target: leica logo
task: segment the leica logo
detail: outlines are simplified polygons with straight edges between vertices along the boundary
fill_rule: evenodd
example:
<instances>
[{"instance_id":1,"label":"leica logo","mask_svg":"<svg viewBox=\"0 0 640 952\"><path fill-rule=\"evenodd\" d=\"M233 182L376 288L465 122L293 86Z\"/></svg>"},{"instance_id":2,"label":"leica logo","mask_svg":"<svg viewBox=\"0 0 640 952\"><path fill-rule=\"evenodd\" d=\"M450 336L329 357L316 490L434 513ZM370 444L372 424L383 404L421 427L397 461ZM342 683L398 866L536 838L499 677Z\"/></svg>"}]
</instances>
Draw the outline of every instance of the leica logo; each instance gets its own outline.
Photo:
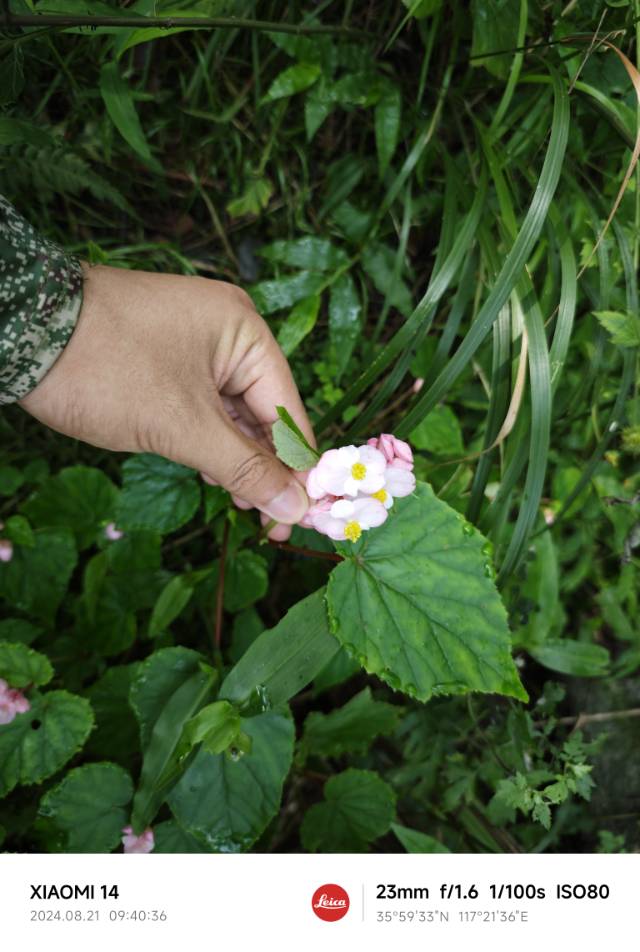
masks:
<instances>
[{"instance_id":1,"label":"leica logo","mask_svg":"<svg viewBox=\"0 0 640 952\"><path fill-rule=\"evenodd\" d=\"M347 892L340 886L336 884L324 884L316 889L312 898L312 908L316 916L325 921L330 922L337 921L347 914L349 907L349 898Z\"/></svg>"},{"instance_id":2,"label":"leica logo","mask_svg":"<svg viewBox=\"0 0 640 952\"><path fill-rule=\"evenodd\" d=\"M314 905L314 908L319 908L323 907L328 908L340 908L347 907L347 901L341 898L337 899L331 898L325 894L322 894Z\"/></svg>"}]
</instances>

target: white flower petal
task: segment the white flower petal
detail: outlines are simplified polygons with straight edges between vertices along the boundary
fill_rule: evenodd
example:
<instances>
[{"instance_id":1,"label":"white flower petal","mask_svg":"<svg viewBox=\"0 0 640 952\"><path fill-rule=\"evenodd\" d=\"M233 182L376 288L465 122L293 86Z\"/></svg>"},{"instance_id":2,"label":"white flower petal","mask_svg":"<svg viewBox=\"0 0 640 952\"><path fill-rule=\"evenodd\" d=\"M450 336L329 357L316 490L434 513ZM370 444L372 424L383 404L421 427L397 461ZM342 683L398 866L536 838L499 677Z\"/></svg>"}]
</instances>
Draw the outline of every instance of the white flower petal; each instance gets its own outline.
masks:
<instances>
[{"instance_id":1,"label":"white flower petal","mask_svg":"<svg viewBox=\"0 0 640 952\"><path fill-rule=\"evenodd\" d=\"M387 519L387 511L381 502L370 497L362 497L354 501L355 514L357 520L363 529L367 529L381 525Z\"/></svg>"},{"instance_id":2,"label":"white flower petal","mask_svg":"<svg viewBox=\"0 0 640 952\"><path fill-rule=\"evenodd\" d=\"M385 473L385 488L395 497L402 497L410 495L414 491L416 484L416 480L413 472L392 466L389 466Z\"/></svg>"},{"instance_id":3,"label":"white flower petal","mask_svg":"<svg viewBox=\"0 0 640 952\"><path fill-rule=\"evenodd\" d=\"M386 465L386 461L384 456L380 451L369 445L366 445L359 448L359 460L366 465L368 470L371 468L374 472L384 472Z\"/></svg>"},{"instance_id":4,"label":"white flower petal","mask_svg":"<svg viewBox=\"0 0 640 952\"><path fill-rule=\"evenodd\" d=\"M346 519L350 518L354 512L354 502L346 499L339 499L331 505L330 513L333 518Z\"/></svg>"}]
</instances>

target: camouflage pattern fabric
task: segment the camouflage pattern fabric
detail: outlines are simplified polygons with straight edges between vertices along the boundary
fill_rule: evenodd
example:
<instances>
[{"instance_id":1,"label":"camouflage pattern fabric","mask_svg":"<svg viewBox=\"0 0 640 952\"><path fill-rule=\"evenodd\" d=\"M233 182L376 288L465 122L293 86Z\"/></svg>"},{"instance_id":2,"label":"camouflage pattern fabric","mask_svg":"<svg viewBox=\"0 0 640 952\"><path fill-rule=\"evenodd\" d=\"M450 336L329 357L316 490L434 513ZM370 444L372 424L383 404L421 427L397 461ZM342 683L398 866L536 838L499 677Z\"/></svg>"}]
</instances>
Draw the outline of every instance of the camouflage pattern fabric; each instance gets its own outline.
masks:
<instances>
[{"instance_id":1,"label":"camouflage pattern fabric","mask_svg":"<svg viewBox=\"0 0 640 952\"><path fill-rule=\"evenodd\" d=\"M52 242L40 236L32 226L22 218L4 197L0 194L0 404L15 402L25 396L35 387L57 359L73 332L81 308L83 274L79 261Z\"/></svg>"}]
</instances>

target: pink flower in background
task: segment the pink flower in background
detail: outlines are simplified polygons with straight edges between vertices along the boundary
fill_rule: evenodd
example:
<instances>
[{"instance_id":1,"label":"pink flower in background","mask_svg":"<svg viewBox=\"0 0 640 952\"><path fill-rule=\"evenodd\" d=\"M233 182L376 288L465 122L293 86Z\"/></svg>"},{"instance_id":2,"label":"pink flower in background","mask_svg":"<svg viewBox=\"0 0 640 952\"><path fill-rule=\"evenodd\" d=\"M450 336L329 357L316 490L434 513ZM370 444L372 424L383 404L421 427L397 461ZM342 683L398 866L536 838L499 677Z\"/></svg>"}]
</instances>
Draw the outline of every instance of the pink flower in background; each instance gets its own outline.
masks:
<instances>
[{"instance_id":1,"label":"pink flower in background","mask_svg":"<svg viewBox=\"0 0 640 952\"><path fill-rule=\"evenodd\" d=\"M123 835L122 840L125 854L141 854L150 853L154 848L155 843L154 834L151 828L147 828L143 833L137 836L133 833L133 828L129 825L124 827L122 831Z\"/></svg>"},{"instance_id":2,"label":"pink flower in background","mask_svg":"<svg viewBox=\"0 0 640 952\"><path fill-rule=\"evenodd\" d=\"M121 530L116 527L115 523L111 522L104 527L104 535L107 539L112 541L116 541L122 538L125 533Z\"/></svg>"},{"instance_id":3,"label":"pink flower in background","mask_svg":"<svg viewBox=\"0 0 640 952\"><path fill-rule=\"evenodd\" d=\"M424 384L424 378L419 377L415 379L411 389L414 394L417 394L423 388Z\"/></svg>"},{"instance_id":4,"label":"pink flower in background","mask_svg":"<svg viewBox=\"0 0 640 952\"><path fill-rule=\"evenodd\" d=\"M307 492L311 498L317 499L329 494L336 496L346 496L354 498L360 493L372 494L384 487L385 456L376 449L367 445L359 447L353 445L327 451L323 453L317 465L310 472L307 479Z\"/></svg>"},{"instance_id":5,"label":"pink flower in background","mask_svg":"<svg viewBox=\"0 0 640 952\"><path fill-rule=\"evenodd\" d=\"M0 679L0 725L12 723L17 714L26 713L30 708L29 702L19 690L15 689L11 689L5 680Z\"/></svg>"},{"instance_id":6,"label":"pink flower in background","mask_svg":"<svg viewBox=\"0 0 640 952\"><path fill-rule=\"evenodd\" d=\"M370 496L364 496L353 499L339 499L332 503L328 510L324 508L316 514L313 520L313 526L322 533L337 541L348 540L354 542L359 539L363 531L380 525L387 519L387 511L381 502Z\"/></svg>"},{"instance_id":7,"label":"pink flower in background","mask_svg":"<svg viewBox=\"0 0 640 952\"><path fill-rule=\"evenodd\" d=\"M335 502L337 497L327 495L322 498L307 510L307 512L299 524L303 527L308 528L315 528L314 520L319 514L327 512L331 509L333 502Z\"/></svg>"},{"instance_id":8,"label":"pink flower in background","mask_svg":"<svg viewBox=\"0 0 640 952\"><path fill-rule=\"evenodd\" d=\"M12 560L13 554L13 545L11 541L7 539L0 539L0 562L8 562Z\"/></svg>"}]
</instances>

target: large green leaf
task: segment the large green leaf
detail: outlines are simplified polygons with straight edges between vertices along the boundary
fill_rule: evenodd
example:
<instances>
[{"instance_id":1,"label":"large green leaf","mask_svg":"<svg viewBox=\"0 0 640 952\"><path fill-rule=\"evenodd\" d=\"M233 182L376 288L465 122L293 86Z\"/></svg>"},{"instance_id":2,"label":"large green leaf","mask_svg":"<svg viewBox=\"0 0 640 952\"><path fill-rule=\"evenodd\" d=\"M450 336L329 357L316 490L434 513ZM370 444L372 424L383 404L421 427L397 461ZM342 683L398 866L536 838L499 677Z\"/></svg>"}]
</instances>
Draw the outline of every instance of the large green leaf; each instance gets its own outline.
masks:
<instances>
[{"instance_id":1,"label":"large green leaf","mask_svg":"<svg viewBox=\"0 0 640 952\"><path fill-rule=\"evenodd\" d=\"M18 642L27 645L31 644L35 640L42 634L44 629L25 620L16 618L9 618L4 620L0 621L0 641Z\"/></svg>"},{"instance_id":2,"label":"large green leaf","mask_svg":"<svg viewBox=\"0 0 640 952\"><path fill-rule=\"evenodd\" d=\"M249 289L250 294L257 309L262 315L267 315L277 311L292 307L296 302L319 293L326 284L326 277L320 273L315 271L304 270L292 275L260 282Z\"/></svg>"},{"instance_id":3,"label":"large green leaf","mask_svg":"<svg viewBox=\"0 0 640 952\"><path fill-rule=\"evenodd\" d=\"M93 756L116 761L123 764L128 764L131 758L139 753L139 730L133 710L129 703L129 695L131 684L139 669L139 663L111 667L86 692L95 714L96 726L88 741L86 751Z\"/></svg>"},{"instance_id":4,"label":"large green leaf","mask_svg":"<svg viewBox=\"0 0 640 952\"><path fill-rule=\"evenodd\" d=\"M242 728L252 738L251 750L235 759L226 754L212 755L201 750L167 800L174 815L182 827L217 852L239 852L247 850L255 841L278 810L284 781L291 765L294 740L294 727L291 719L274 710L243 721Z\"/></svg>"},{"instance_id":5,"label":"large green leaf","mask_svg":"<svg viewBox=\"0 0 640 952\"><path fill-rule=\"evenodd\" d=\"M395 794L391 787L374 772L365 770L349 769L327 780L324 789L324 801L314 805L306 812L301 828L301 837L304 848L311 852L359 852L367 849L369 843L388 832L395 817Z\"/></svg>"},{"instance_id":6,"label":"large green leaf","mask_svg":"<svg viewBox=\"0 0 640 952\"><path fill-rule=\"evenodd\" d=\"M263 706L279 706L304 688L339 650L339 645L329 631L324 597L325 590L321 589L296 604L275 627L259 635L225 679L220 690L220 696L238 705L248 704L254 698Z\"/></svg>"},{"instance_id":7,"label":"large green leaf","mask_svg":"<svg viewBox=\"0 0 640 952\"><path fill-rule=\"evenodd\" d=\"M0 594L13 606L47 621L51 621L66 590L68 582L77 560L77 553L72 534L68 529L43 529L34 533L35 543L34 547L15 546L12 561L0 564Z\"/></svg>"},{"instance_id":8,"label":"large green leaf","mask_svg":"<svg viewBox=\"0 0 640 952\"><path fill-rule=\"evenodd\" d=\"M117 524L125 529L150 528L162 533L172 532L190 520L197 510L201 496L199 483L194 470L152 454L139 454L126 461L122 467L124 482L117 513Z\"/></svg>"},{"instance_id":9,"label":"large green leaf","mask_svg":"<svg viewBox=\"0 0 640 952\"><path fill-rule=\"evenodd\" d=\"M128 806L133 794L133 785L129 774L121 767L111 763L100 763L87 765L71 770L59 784L47 792L40 803L39 814L53 819L57 827L66 834L66 851L76 853L103 853L112 851L120 842L122 829L129 817Z\"/></svg>"},{"instance_id":10,"label":"large green leaf","mask_svg":"<svg viewBox=\"0 0 640 952\"><path fill-rule=\"evenodd\" d=\"M149 624L148 632L150 637L156 637L166 630L171 623L175 620L187 605L193 595L194 587L189 575L185 574L173 577L163 589L155 603Z\"/></svg>"},{"instance_id":11,"label":"large green leaf","mask_svg":"<svg viewBox=\"0 0 640 952\"><path fill-rule=\"evenodd\" d=\"M370 688L367 687L343 706L326 714L316 711L310 713L305 720L301 748L304 753L325 757L341 756L346 753L366 750L378 735L392 733L404 711L402 707L373 699Z\"/></svg>"},{"instance_id":12,"label":"large green leaf","mask_svg":"<svg viewBox=\"0 0 640 952\"><path fill-rule=\"evenodd\" d=\"M47 657L40 653L29 648L25 645L15 642L0 642L0 678L5 679L12 688L22 688L28 685L42 686L50 681L53 676L53 669Z\"/></svg>"},{"instance_id":13,"label":"large green leaf","mask_svg":"<svg viewBox=\"0 0 640 952\"><path fill-rule=\"evenodd\" d=\"M153 853L170 853L174 854L203 853L210 852L205 845L185 831L175 820L166 820L153 827L155 843Z\"/></svg>"},{"instance_id":14,"label":"large green leaf","mask_svg":"<svg viewBox=\"0 0 640 952\"><path fill-rule=\"evenodd\" d=\"M109 478L98 469L84 466L76 466L61 470L57 475L49 478L23 506L22 510L36 527L69 527L74 533L80 550L94 543L101 525L114 517L118 490Z\"/></svg>"},{"instance_id":15,"label":"large green leaf","mask_svg":"<svg viewBox=\"0 0 640 952\"><path fill-rule=\"evenodd\" d=\"M495 586L487 541L455 511L435 496L428 484L418 483L414 496L399 500L384 526L365 534L356 547L341 546L348 557L332 571L326 595L332 630L351 654L358 658L367 671L377 674L394 688L426 702L433 695L475 691L496 692L527 700L511 656L506 613Z\"/></svg>"},{"instance_id":16,"label":"large green leaf","mask_svg":"<svg viewBox=\"0 0 640 952\"><path fill-rule=\"evenodd\" d=\"M0 796L5 795L18 784L30 784L39 783L59 770L84 744L93 726L93 716L89 701L65 691L53 691L29 697L31 708L27 713L17 715L11 723L0 726Z\"/></svg>"}]
</instances>

